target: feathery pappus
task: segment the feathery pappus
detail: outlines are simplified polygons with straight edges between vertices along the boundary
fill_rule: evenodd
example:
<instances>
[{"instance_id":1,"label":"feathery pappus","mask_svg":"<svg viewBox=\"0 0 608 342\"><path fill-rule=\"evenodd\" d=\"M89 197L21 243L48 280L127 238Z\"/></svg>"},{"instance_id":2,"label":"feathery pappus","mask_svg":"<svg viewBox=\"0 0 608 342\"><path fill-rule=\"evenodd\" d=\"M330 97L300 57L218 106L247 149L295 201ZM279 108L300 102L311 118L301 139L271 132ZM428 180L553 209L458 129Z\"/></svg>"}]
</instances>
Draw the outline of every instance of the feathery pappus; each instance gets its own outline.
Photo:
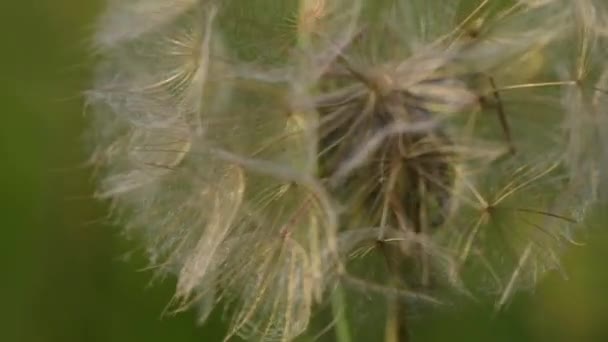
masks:
<instances>
[{"instance_id":1,"label":"feathery pappus","mask_svg":"<svg viewBox=\"0 0 608 342\"><path fill-rule=\"evenodd\" d=\"M451 302L449 298L481 294L494 296L497 308L504 306L518 289L531 288L546 271L559 269L562 248L576 242L576 230L596 202L606 198L608 147L603 130L606 125L606 66L604 53L608 36L608 6L597 0L507 0L503 1L401 0L222 0L110 0L94 41L100 59L94 84L87 94L93 164L99 177L98 197L111 201L113 218L131 235L141 240L151 263L159 273L177 276L176 294L170 306L176 311L196 307L203 322L220 303L231 318L226 340L237 335L246 340L290 341L303 334L347 342L347 329L362 329L362 340L408 341L410 308ZM356 308L371 297L383 324L366 324L369 317ZM316 324L326 305L334 305L333 318Z\"/></svg>"}]
</instances>

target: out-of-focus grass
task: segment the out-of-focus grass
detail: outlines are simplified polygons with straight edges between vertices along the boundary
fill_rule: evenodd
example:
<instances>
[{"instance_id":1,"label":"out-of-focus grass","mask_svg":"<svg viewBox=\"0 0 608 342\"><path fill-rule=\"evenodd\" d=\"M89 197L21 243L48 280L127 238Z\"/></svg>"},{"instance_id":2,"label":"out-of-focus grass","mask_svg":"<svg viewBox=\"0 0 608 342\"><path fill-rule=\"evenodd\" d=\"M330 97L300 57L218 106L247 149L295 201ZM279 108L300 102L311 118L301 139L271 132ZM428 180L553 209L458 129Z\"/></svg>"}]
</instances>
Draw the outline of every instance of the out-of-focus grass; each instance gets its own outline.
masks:
<instances>
[{"instance_id":1,"label":"out-of-focus grass","mask_svg":"<svg viewBox=\"0 0 608 342\"><path fill-rule=\"evenodd\" d=\"M196 326L194 312L181 314L176 317L160 317L171 296L173 283L170 279L150 287L151 271L139 271L146 264L137 254L125 259L134 248L119 235L119 230L102 223L105 208L91 199L92 189L88 171L80 166L85 159L81 136L86 120L80 95L89 80L91 60L89 42L93 19L101 7L101 1L45 0L39 1L1 1L0 8L3 19L0 25L0 85L2 120L0 127L0 151L2 158L0 172L0 260L3 272L0 282L0 341L13 342L148 341L219 341L223 328L218 315L202 328ZM590 220L586 246L572 248L564 258L564 271L570 279L566 281L558 274L551 274L540 283L536 293L519 294L504 313L493 315L491 303L480 300L415 317L415 341L608 341L608 265L608 215Z\"/></svg>"}]
</instances>

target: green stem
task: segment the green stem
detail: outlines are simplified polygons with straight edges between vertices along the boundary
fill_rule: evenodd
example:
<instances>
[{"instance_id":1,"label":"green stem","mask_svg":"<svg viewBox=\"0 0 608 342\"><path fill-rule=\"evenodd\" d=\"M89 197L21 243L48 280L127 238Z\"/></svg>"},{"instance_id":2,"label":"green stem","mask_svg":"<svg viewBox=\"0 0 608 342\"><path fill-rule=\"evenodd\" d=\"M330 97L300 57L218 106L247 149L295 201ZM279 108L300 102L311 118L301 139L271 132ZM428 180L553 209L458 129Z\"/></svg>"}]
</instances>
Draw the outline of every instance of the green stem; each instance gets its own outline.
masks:
<instances>
[{"instance_id":1,"label":"green stem","mask_svg":"<svg viewBox=\"0 0 608 342\"><path fill-rule=\"evenodd\" d=\"M342 285L338 285L334 291L331 297L332 311L335 321L335 326L336 342L348 342L352 341L347 317L346 316L346 302L344 296L344 292L341 286Z\"/></svg>"}]
</instances>

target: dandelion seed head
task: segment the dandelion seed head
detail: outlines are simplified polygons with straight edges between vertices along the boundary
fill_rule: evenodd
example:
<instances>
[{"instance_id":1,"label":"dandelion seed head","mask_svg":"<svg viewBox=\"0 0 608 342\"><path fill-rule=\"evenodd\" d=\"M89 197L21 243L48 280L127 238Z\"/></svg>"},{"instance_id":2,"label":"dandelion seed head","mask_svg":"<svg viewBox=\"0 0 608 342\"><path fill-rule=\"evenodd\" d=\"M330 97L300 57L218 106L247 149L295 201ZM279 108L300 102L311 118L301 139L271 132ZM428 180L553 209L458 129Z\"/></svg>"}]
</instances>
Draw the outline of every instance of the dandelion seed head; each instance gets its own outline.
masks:
<instances>
[{"instance_id":1,"label":"dandelion seed head","mask_svg":"<svg viewBox=\"0 0 608 342\"><path fill-rule=\"evenodd\" d=\"M231 323L226 340L234 336L265 341L289 341L306 331L315 312L338 287L386 297L389 302L444 303L440 289L467 295L491 293L498 308L506 305L517 290L531 288L546 271L560 270L560 255L567 245L576 244L578 221L584 220L589 206L606 195L608 161L605 137L606 67L600 47L604 46L607 10L602 1L522 0L500 5L490 1L466 2L442 0L377 1L315 0L287 1L110 1L94 38L100 58L94 85L86 94L91 118L92 163L99 175L98 197L111 201L113 213L129 234L141 240L153 267L162 275L176 275L176 293L169 308L177 312L196 306L203 322L220 303L227 305Z\"/></svg>"}]
</instances>

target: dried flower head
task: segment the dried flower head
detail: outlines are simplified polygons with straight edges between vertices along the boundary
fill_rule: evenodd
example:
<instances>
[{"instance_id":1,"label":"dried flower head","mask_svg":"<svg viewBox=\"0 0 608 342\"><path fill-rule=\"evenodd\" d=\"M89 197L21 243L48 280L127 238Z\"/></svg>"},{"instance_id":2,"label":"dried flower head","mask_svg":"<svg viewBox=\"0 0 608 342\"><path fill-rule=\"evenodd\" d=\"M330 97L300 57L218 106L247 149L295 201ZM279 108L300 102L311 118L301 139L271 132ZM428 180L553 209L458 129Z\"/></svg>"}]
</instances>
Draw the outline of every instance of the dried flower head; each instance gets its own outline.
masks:
<instances>
[{"instance_id":1,"label":"dried flower head","mask_svg":"<svg viewBox=\"0 0 608 342\"><path fill-rule=\"evenodd\" d=\"M142 238L152 264L162 273L175 274L178 278L174 307L178 310L197 305L203 322L218 302L225 302L232 317L227 339L237 334L246 339L288 341L305 332L316 309L342 288L383 296L388 304L386 340L407 340L406 307L411 302L437 303L446 299L441 289L473 294L479 291L495 295L497 307L503 306L517 289L531 287L544 272L559 268L560 251L575 240L575 229L592 203L607 196L608 142L606 103L608 76L603 52L608 34L608 8L603 1L547 0L492 1L412 0L254 0L131 0L110 2L95 40L101 60L95 85L87 94L92 114L93 163L100 173L99 197L111 200L114 214L132 235Z\"/></svg>"}]
</instances>

